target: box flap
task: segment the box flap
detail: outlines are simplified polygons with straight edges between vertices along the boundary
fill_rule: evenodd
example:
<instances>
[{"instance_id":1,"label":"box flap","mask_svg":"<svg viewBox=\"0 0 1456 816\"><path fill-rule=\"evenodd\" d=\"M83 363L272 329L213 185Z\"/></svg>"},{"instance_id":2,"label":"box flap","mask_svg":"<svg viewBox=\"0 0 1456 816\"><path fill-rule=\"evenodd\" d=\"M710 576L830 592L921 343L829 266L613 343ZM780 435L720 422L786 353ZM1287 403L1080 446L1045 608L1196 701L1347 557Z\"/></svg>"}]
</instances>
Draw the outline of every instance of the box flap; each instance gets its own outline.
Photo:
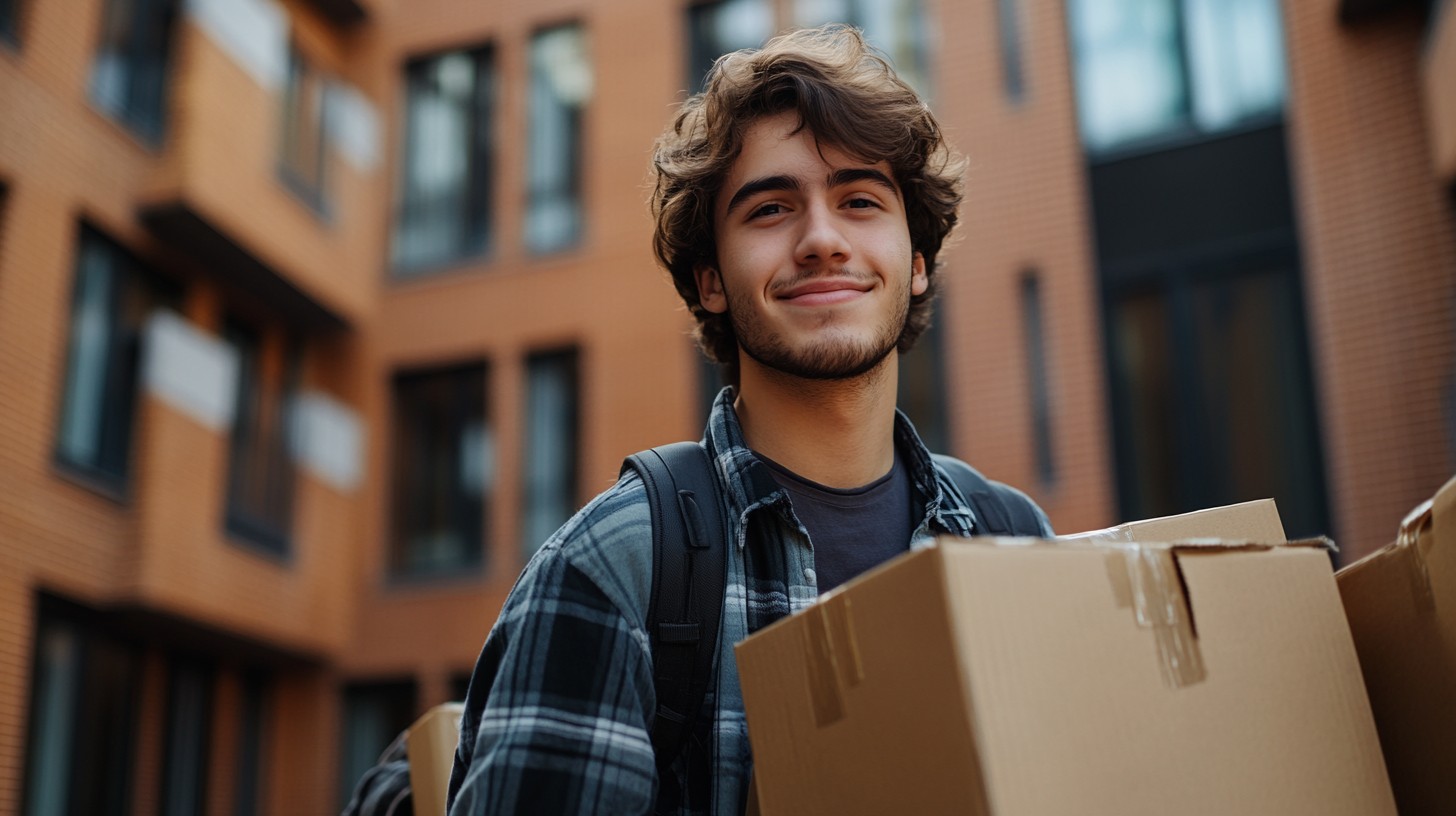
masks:
<instances>
[{"instance_id":1,"label":"box flap","mask_svg":"<svg viewBox=\"0 0 1456 816\"><path fill-rule=\"evenodd\" d=\"M1126 523L1108 529L1058 537L1058 540L1075 541L1169 542L1187 539L1220 539L1251 542L1280 543L1287 540L1274 499L1263 499L1178 515Z\"/></svg>"},{"instance_id":2,"label":"box flap","mask_svg":"<svg viewBox=\"0 0 1456 816\"><path fill-rule=\"evenodd\" d=\"M429 710L411 725L406 734L406 749L409 760L409 773L414 812L421 814L444 814L449 781L459 736L460 722L464 708L462 703L452 702L439 705Z\"/></svg>"}]
</instances>

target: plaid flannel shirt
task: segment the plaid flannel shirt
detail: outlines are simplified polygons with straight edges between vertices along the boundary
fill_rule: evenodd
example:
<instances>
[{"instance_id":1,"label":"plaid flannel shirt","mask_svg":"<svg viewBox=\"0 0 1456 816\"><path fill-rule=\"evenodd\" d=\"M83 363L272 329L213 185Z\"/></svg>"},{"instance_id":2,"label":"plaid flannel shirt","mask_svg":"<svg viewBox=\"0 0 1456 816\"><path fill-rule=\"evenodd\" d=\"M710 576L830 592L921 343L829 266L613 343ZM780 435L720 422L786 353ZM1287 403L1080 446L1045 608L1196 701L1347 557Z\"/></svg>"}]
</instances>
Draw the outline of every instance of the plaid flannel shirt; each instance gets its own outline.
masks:
<instances>
[{"instance_id":1,"label":"plaid flannel shirt","mask_svg":"<svg viewBox=\"0 0 1456 816\"><path fill-rule=\"evenodd\" d=\"M741 814L745 806L751 759L733 646L757 630L811 604L818 596L811 543L785 492L745 444L729 387L715 401L703 441L716 467L731 542L714 689L710 689L696 727L667 779L659 779L649 735L656 705L649 637L645 629L653 566L649 509L641 479L630 472L559 529L530 561L511 592L485 644L472 676L450 786L451 814ZM936 466L907 418L897 413L894 432L924 510L910 547L927 547L937 534L971 535L976 527L973 511L949 477Z\"/></svg>"}]
</instances>

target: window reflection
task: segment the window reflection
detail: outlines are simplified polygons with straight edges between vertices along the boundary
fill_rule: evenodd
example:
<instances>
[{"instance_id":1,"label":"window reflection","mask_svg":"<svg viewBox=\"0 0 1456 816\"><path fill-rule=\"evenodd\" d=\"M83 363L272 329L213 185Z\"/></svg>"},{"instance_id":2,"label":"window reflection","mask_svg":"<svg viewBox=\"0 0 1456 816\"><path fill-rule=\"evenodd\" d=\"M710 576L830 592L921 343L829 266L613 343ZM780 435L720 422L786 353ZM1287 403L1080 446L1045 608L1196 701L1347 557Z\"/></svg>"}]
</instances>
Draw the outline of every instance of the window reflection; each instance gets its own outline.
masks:
<instances>
[{"instance_id":1,"label":"window reflection","mask_svg":"<svg viewBox=\"0 0 1456 816\"><path fill-rule=\"evenodd\" d=\"M527 452L525 464L525 508L522 545L527 557L533 554L559 526L576 511L579 398L578 354L573 350L532 355L527 361Z\"/></svg>"},{"instance_id":2,"label":"window reflection","mask_svg":"<svg viewBox=\"0 0 1456 816\"><path fill-rule=\"evenodd\" d=\"M527 168L528 203L525 218L526 244L532 251L543 252L562 248L577 242L582 228L581 176L582 172L582 113L592 93L593 77L582 30L577 26L565 26L536 34L531 43L530 111Z\"/></svg>"},{"instance_id":3,"label":"window reflection","mask_svg":"<svg viewBox=\"0 0 1456 816\"><path fill-rule=\"evenodd\" d=\"M1276 0L1070 0L1069 12L1077 78L1078 106L1084 143L1093 153L1133 142L1182 132L1213 133L1280 110L1285 93L1281 21Z\"/></svg>"},{"instance_id":4,"label":"window reflection","mask_svg":"<svg viewBox=\"0 0 1456 816\"><path fill-rule=\"evenodd\" d=\"M400 203L395 226L393 262L400 274L407 274L481 253L489 242L491 138L494 86L491 53L488 49L453 52L412 62L406 69L405 131Z\"/></svg>"},{"instance_id":5,"label":"window reflection","mask_svg":"<svg viewBox=\"0 0 1456 816\"><path fill-rule=\"evenodd\" d=\"M690 79L693 89L700 89L707 71L719 56L740 49L757 47L772 35L774 28L773 10L767 0L721 0L692 6L688 10Z\"/></svg>"},{"instance_id":6,"label":"window reflection","mask_svg":"<svg viewBox=\"0 0 1456 816\"><path fill-rule=\"evenodd\" d=\"M793 7L794 25L807 27L830 23L843 23L861 28L869 42L891 59L900 75L923 96L933 96L928 69L930 63L929 40L920 0L795 0Z\"/></svg>"}]
</instances>

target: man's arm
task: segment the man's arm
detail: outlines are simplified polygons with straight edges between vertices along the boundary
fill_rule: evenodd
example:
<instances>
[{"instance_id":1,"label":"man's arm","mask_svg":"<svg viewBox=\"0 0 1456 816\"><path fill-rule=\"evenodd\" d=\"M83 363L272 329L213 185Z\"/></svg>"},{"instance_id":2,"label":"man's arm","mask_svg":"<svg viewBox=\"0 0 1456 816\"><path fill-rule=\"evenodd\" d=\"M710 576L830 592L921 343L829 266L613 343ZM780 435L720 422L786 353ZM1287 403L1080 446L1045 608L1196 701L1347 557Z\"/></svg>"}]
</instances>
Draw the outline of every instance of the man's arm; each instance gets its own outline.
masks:
<instances>
[{"instance_id":1,"label":"man's arm","mask_svg":"<svg viewBox=\"0 0 1456 816\"><path fill-rule=\"evenodd\" d=\"M588 575L557 551L536 560L515 589L486 645L472 679L455 771L452 775L452 814L572 813L650 813L658 785L648 726L655 701L650 658L641 631Z\"/></svg>"}]
</instances>

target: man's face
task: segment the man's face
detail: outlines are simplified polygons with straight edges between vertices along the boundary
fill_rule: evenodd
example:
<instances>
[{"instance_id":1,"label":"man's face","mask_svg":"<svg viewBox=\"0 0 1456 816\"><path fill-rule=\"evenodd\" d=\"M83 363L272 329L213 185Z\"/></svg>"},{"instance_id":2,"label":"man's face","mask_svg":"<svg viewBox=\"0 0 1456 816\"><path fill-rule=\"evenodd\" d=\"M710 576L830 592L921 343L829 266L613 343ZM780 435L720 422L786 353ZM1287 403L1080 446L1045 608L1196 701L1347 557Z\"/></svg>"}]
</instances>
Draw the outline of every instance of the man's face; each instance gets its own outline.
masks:
<instances>
[{"instance_id":1,"label":"man's face","mask_svg":"<svg viewBox=\"0 0 1456 816\"><path fill-rule=\"evenodd\" d=\"M729 171L715 205L714 222L718 267L697 270L702 305L712 313L728 313L743 352L754 362L778 371L809 379L848 379L871 371L893 351L904 326L912 294L922 294L928 285L922 256L912 252L904 205L886 161L868 164L837 149L820 146L806 129L790 135L799 122L796 113L786 113L760 119L746 131L742 151Z\"/></svg>"}]
</instances>

